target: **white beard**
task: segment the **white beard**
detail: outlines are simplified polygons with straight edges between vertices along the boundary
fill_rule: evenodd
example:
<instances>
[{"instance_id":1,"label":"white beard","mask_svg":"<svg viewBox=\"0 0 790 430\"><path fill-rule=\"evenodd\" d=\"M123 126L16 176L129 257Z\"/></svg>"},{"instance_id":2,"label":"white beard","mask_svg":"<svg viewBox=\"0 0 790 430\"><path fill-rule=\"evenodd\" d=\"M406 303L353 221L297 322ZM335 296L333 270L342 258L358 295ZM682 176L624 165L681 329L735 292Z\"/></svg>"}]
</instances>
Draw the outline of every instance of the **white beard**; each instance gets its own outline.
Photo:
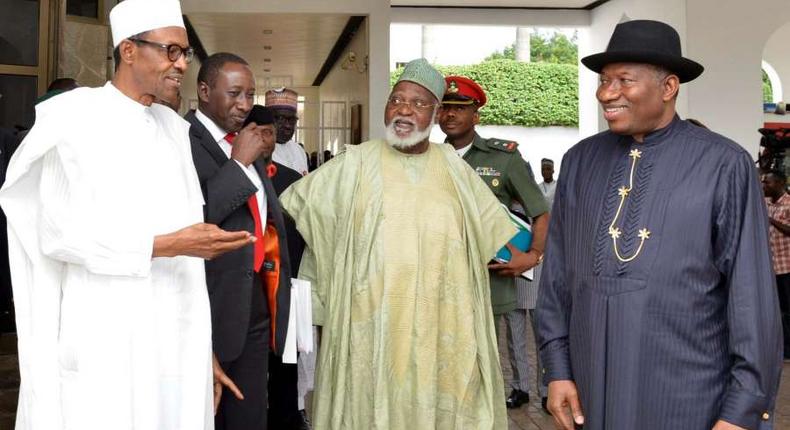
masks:
<instances>
[{"instance_id":1,"label":"white beard","mask_svg":"<svg viewBox=\"0 0 790 430\"><path fill-rule=\"evenodd\" d=\"M400 118L395 117L387 127L385 140L386 140L388 144L397 149L408 149L420 143L429 137L434 123L434 119L432 119L429 125L425 128L421 130L416 130L412 132L406 137L403 138L399 137L395 131L395 121Z\"/></svg>"}]
</instances>

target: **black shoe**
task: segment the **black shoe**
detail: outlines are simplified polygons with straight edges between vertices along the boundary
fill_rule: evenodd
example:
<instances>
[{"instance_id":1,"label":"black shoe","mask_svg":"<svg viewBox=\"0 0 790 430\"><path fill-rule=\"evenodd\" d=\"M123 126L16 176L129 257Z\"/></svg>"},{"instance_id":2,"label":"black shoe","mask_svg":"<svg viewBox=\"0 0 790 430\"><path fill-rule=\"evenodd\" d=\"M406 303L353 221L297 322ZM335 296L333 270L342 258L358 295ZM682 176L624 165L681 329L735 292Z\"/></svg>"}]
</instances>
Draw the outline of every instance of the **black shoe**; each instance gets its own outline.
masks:
<instances>
[{"instance_id":1,"label":"black shoe","mask_svg":"<svg viewBox=\"0 0 790 430\"><path fill-rule=\"evenodd\" d=\"M312 429L310 421L307 416L305 410L300 410L297 416L297 424L296 429L301 430L310 430Z\"/></svg>"},{"instance_id":2,"label":"black shoe","mask_svg":"<svg viewBox=\"0 0 790 430\"><path fill-rule=\"evenodd\" d=\"M513 389L510 394L506 401L506 407L510 409L518 408L524 404L529 402L529 394L520 390Z\"/></svg>"},{"instance_id":3,"label":"black shoe","mask_svg":"<svg viewBox=\"0 0 790 430\"><path fill-rule=\"evenodd\" d=\"M552 415L552 413L548 410L547 405L547 397L542 397L541 400L541 406L544 412L549 415Z\"/></svg>"}]
</instances>

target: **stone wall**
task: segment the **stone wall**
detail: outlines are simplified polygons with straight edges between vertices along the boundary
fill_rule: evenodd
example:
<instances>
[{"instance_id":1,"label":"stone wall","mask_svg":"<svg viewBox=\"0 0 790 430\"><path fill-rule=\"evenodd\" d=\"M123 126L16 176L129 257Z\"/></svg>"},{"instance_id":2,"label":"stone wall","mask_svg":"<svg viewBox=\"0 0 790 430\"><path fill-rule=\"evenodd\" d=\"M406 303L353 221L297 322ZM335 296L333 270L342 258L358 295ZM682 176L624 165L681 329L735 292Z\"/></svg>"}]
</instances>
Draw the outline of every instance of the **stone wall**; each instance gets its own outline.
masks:
<instances>
[{"instance_id":1,"label":"stone wall","mask_svg":"<svg viewBox=\"0 0 790 430\"><path fill-rule=\"evenodd\" d=\"M58 77L71 77L76 79L81 85L94 87L103 85L108 77L108 68L112 62L106 59L112 53L109 49L109 26L73 21L67 18L63 23L61 37L60 50L58 60Z\"/></svg>"},{"instance_id":2,"label":"stone wall","mask_svg":"<svg viewBox=\"0 0 790 430\"><path fill-rule=\"evenodd\" d=\"M109 11L119 1L115 0L104 0L100 3L103 7L101 20L93 20L65 15L65 0L58 0L59 4L58 58L57 77L68 77L75 78L81 85L93 87L102 86L111 77L113 64L112 60L107 58L112 56L111 43L111 34L109 26Z\"/></svg>"}]
</instances>

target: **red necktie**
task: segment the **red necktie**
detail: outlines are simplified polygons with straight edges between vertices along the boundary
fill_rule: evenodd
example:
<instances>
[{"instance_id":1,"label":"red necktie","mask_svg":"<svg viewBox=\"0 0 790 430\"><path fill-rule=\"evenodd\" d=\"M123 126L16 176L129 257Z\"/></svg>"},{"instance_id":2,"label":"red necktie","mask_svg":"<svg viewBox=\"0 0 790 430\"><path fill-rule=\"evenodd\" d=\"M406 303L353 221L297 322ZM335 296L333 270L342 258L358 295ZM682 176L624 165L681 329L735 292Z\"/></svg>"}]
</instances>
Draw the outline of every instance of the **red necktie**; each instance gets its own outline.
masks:
<instances>
[{"instance_id":1,"label":"red necktie","mask_svg":"<svg viewBox=\"0 0 790 430\"><path fill-rule=\"evenodd\" d=\"M265 256L265 251L263 238L264 232L262 226L259 208L255 192L247 199L247 204L255 223L255 230L254 234L256 238L254 245L254 271L259 272L263 264ZM224 138L228 143L232 145L237 133L228 133Z\"/></svg>"}]
</instances>

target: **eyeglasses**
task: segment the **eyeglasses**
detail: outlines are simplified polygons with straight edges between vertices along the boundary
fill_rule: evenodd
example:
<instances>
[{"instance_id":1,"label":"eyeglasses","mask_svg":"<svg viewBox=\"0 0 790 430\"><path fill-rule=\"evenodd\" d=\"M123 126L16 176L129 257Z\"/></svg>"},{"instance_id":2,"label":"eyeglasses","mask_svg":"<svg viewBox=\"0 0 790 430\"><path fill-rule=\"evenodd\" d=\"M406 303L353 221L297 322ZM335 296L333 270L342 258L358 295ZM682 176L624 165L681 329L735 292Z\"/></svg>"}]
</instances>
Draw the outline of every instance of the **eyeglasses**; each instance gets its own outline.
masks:
<instances>
[{"instance_id":1,"label":"eyeglasses","mask_svg":"<svg viewBox=\"0 0 790 430\"><path fill-rule=\"evenodd\" d=\"M166 51L169 61L174 62L178 61L183 56L186 62L190 64L194 57L194 49L191 47L184 48L177 44L163 44L140 39L134 38L129 40L139 44L144 44L156 47Z\"/></svg>"},{"instance_id":2,"label":"eyeglasses","mask_svg":"<svg viewBox=\"0 0 790 430\"><path fill-rule=\"evenodd\" d=\"M399 97L390 97L386 103L391 107L398 109L398 108L407 106L415 110L420 111L426 111L435 107L439 103L427 103L420 100L412 101L411 102L403 99Z\"/></svg>"}]
</instances>

